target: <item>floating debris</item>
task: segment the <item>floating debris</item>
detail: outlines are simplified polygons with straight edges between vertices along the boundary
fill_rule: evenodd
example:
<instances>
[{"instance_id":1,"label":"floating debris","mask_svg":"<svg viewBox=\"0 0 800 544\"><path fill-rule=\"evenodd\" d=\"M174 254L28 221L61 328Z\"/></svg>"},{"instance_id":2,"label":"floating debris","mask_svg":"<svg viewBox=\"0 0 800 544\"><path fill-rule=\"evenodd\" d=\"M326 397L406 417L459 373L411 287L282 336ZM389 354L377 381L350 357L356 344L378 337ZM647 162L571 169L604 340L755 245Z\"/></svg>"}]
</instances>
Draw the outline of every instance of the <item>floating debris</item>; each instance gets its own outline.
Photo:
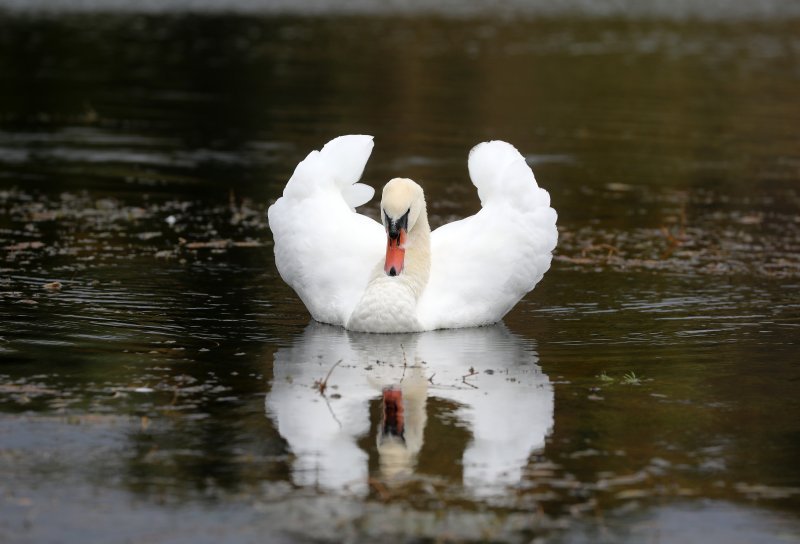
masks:
<instances>
[{"instance_id":1,"label":"floating debris","mask_svg":"<svg viewBox=\"0 0 800 544\"><path fill-rule=\"evenodd\" d=\"M245 241L221 240L213 240L205 242L190 242L185 244L185 248L194 250L199 249L227 249L232 247L243 248L252 247L250 248L259 247L263 247L263 243L256 241L249 240Z\"/></svg>"},{"instance_id":2,"label":"floating debris","mask_svg":"<svg viewBox=\"0 0 800 544\"><path fill-rule=\"evenodd\" d=\"M642 381L642 377L638 376L632 371L624 374L622 378L621 383L628 385L640 385Z\"/></svg>"},{"instance_id":3,"label":"floating debris","mask_svg":"<svg viewBox=\"0 0 800 544\"><path fill-rule=\"evenodd\" d=\"M4 249L11 251L22 251L34 249L39 249L45 246L44 242L36 241L31 241L29 242L21 242L5 246Z\"/></svg>"},{"instance_id":4,"label":"floating debris","mask_svg":"<svg viewBox=\"0 0 800 544\"><path fill-rule=\"evenodd\" d=\"M342 363L341 359L335 363L329 370L327 374L323 380L315 380L314 385L313 383L314 388L318 389L320 393L324 396L328 385L328 381L333 371L338 365Z\"/></svg>"}]
</instances>

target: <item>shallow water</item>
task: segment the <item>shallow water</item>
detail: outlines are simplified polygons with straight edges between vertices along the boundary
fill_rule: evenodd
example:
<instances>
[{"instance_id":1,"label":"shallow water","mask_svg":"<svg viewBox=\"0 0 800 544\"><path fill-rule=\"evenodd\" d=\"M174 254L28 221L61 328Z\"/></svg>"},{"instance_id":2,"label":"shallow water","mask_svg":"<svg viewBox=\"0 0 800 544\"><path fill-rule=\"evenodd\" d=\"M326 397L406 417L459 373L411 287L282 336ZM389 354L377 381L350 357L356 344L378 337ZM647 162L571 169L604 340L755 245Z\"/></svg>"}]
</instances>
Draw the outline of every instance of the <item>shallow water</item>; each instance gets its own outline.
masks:
<instances>
[{"instance_id":1,"label":"shallow water","mask_svg":"<svg viewBox=\"0 0 800 544\"><path fill-rule=\"evenodd\" d=\"M580 17L570 12L512 17L366 14L341 18L292 14L47 15L15 12L0 18L0 495L0 540L16 542L146 541L150 542L448 540L548 541L781 542L800 540L800 370L797 365L800 311L800 25L795 18L660 18L659 10L639 18ZM359 335L314 323L275 270L265 212L305 153L344 133L374 133L377 145L363 179L377 187L396 174L424 183L433 226L473 213L480 205L465 171L468 149L485 138L507 139L523 151L559 213L560 240L552 267L540 285L496 327L396 336ZM405 445L382 432L381 389L399 387L407 402ZM362 213L378 215L373 202Z\"/></svg>"}]
</instances>

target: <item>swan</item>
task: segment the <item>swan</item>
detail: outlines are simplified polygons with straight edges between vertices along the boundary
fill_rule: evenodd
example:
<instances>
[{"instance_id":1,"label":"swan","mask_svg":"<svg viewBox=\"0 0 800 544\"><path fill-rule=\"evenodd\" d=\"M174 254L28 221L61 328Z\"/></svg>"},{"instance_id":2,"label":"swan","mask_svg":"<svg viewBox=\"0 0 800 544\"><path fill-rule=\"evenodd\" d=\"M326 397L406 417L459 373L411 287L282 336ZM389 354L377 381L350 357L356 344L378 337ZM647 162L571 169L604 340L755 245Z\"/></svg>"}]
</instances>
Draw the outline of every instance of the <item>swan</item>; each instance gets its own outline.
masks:
<instances>
[{"instance_id":1,"label":"swan","mask_svg":"<svg viewBox=\"0 0 800 544\"><path fill-rule=\"evenodd\" d=\"M268 222L273 235L276 267L283 280L294 289L315 320L360 332L397 333L480 326L496 323L539 282L549 267L558 236L555 210L550 207L549 193L538 186L531 169L516 148L502 140L480 143L469 152L468 170L483 207L475 215L442 226L431 232L422 186L407 178L393 178L383 189L380 209L381 223L354 211L372 198L375 189L358 182L373 148L372 135L349 135L337 137L299 163L280 197L268 210Z\"/></svg>"}]
</instances>

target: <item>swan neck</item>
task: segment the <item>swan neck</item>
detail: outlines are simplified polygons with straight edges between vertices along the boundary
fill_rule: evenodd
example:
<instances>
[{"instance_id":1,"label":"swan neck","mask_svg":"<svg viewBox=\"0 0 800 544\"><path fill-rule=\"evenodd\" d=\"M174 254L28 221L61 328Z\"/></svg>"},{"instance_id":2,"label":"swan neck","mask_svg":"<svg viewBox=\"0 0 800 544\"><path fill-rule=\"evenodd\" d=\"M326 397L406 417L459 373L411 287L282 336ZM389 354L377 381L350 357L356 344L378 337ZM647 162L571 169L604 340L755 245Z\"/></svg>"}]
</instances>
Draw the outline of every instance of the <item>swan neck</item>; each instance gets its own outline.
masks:
<instances>
[{"instance_id":1,"label":"swan neck","mask_svg":"<svg viewBox=\"0 0 800 544\"><path fill-rule=\"evenodd\" d=\"M429 279L431 258L430 239L431 233L425 206L413 227L409 232L406 247L406 266L404 273L409 284L414 291L417 298L421 295Z\"/></svg>"}]
</instances>

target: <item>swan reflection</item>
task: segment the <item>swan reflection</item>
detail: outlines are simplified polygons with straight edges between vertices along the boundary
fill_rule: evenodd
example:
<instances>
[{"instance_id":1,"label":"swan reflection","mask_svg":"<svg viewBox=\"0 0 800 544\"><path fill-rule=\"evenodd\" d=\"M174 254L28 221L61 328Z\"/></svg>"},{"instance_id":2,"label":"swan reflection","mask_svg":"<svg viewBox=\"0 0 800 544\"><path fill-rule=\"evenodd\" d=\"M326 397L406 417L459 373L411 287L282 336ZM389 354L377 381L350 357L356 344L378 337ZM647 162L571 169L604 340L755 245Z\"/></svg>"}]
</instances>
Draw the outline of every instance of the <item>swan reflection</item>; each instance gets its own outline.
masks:
<instances>
[{"instance_id":1,"label":"swan reflection","mask_svg":"<svg viewBox=\"0 0 800 544\"><path fill-rule=\"evenodd\" d=\"M429 447L446 450L452 446L426 434L428 397L439 398L458 405L453 422L469 431L471 438L463 451L452 451L452 462L463 465L463 485L474 495L484 495L520 481L522 471L531 453L542 449L553 424L554 399L552 384L539 367L533 344L514 335L502 324L489 327L408 334L380 335L356 333L313 322L293 344L275 352L273 381L265 402L267 413L294 454L293 479L298 485L319 486L328 490L364 494L368 491L368 452L358 445L370 432L370 401L381 399L381 418L378 424L376 444L381 478L391 482L412 474L425 440L430 441ZM319 385L325 382L324 396Z\"/></svg>"}]
</instances>

